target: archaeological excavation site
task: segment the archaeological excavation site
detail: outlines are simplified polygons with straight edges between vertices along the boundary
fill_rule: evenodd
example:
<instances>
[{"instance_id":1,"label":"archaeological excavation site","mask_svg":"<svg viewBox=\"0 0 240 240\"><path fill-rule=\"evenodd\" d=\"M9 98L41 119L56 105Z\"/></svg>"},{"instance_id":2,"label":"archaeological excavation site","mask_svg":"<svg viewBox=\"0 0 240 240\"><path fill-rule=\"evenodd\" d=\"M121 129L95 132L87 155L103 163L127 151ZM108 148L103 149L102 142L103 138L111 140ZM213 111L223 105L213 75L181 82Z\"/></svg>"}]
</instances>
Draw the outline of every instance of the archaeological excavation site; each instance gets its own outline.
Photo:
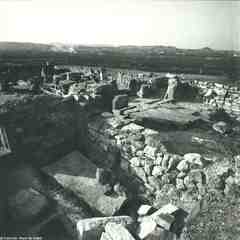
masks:
<instances>
[{"instance_id":1,"label":"archaeological excavation site","mask_svg":"<svg viewBox=\"0 0 240 240\"><path fill-rule=\"evenodd\" d=\"M155 73L150 74L145 72L117 73L113 71L98 82L83 78L87 75L82 68L78 73L71 68L64 83L70 86L68 92L58 94L63 90L49 83L43 84L37 93L25 90L22 82L12 87L14 90L1 95L0 124L1 129L0 162L1 179L0 220L1 237L8 236L10 240L20 236L24 239L115 240L201 240L238 239L240 231L239 217L240 175L240 91L238 87L220 83L186 79L182 76L168 74L161 76Z\"/></svg>"}]
</instances>

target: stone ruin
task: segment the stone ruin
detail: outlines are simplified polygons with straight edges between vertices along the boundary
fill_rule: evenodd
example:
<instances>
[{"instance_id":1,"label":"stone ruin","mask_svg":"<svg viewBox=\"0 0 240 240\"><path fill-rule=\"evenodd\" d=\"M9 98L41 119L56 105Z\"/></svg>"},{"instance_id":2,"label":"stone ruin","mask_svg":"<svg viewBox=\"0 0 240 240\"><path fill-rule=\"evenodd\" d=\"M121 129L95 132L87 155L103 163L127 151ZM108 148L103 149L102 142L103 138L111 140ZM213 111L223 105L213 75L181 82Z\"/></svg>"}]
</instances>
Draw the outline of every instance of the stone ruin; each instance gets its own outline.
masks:
<instances>
[{"instance_id":1,"label":"stone ruin","mask_svg":"<svg viewBox=\"0 0 240 240\"><path fill-rule=\"evenodd\" d=\"M240 185L239 177L238 152L224 152L219 154L219 144L225 145L214 138L206 139L206 134L193 135L192 130L198 126L203 129L208 128L212 123L205 108L201 111L180 102L175 104L161 104L161 99L153 99L134 97L108 83L88 84L84 95L92 97L77 101L73 97L65 98L42 95L18 98L1 106L0 118L1 130L1 142L7 154L1 154L1 189L4 197L0 199L0 227L7 236L42 236L48 239L99 239L103 240L144 239L184 239L184 232L193 219L206 207L206 197L211 189L217 189L226 195L236 193ZM177 140L177 133L186 145L184 151L181 146L169 147L169 142ZM238 99L236 91L229 87L230 96L226 98L223 106L227 106L230 98ZM215 165L216 157L220 163L215 177L208 169ZM227 164L226 159L230 160L234 159L235 165ZM233 103L231 113L238 114ZM203 147L206 152L193 151ZM56 232L60 233L60 237L56 236ZM221 165L223 159L226 165ZM197 83L200 88L201 83Z\"/></svg>"}]
</instances>

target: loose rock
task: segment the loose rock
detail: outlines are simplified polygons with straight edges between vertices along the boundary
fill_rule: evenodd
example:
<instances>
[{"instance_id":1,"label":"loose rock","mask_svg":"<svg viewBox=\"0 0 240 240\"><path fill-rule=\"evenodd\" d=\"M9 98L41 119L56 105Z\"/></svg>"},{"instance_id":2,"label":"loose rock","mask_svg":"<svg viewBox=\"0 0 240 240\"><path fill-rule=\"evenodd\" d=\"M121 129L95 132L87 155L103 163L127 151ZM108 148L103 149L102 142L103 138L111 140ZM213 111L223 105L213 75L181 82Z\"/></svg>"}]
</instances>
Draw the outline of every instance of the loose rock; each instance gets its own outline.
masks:
<instances>
[{"instance_id":1,"label":"loose rock","mask_svg":"<svg viewBox=\"0 0 240 240\"><path fill-rule=\"evenodd\" d=\"M155 177L162 176L164 172L164 169L160 166L154 166L152 171L152 175Z\"/></svg>"},{"instance_id":2,"label":"loose rock","mask_svg":"<svg viewBox=\"0 0 240 240\"><path fill-rule=\"evenodd\" d=\"M203 167L202 156L200 154L196 153L188 153L184 155L184 160L186 160L189 164L190 162L191 167L195 166L200 168Z\"/></svg>"},{"instance_id":3,"label":"loose rock","mask_svg":"<svg viewBox=\"0 0 240 240\"><path fill-rule=\"evenodd\" d=\"M131 158L130 162L133 166L138 167L142 166L141 165L141 159L138 157L134 157L132 158Z\"/></svg>"},{"instance_id":4,"label":"loose rock","mask_svg":"<svg viewBox=\"0 0 240 240\"><path fill-rule=\"evenodd\" d=\"M176 188L179 190L184 190L185 189L184 180L179 178L177 178L176 181Z\"/></svg>"},{"instance_id":5,"label":"loose rock","mask_svg":"<svg viewBox=\"0 0 240 240\"><path fill-rule=\"evenodd\" d=\"M177 165L177 169L180 171L185 172L189 170L189 165L188 161L184 159L185 160L179 161L181 162Z\"/></svg>"}]
</instances>

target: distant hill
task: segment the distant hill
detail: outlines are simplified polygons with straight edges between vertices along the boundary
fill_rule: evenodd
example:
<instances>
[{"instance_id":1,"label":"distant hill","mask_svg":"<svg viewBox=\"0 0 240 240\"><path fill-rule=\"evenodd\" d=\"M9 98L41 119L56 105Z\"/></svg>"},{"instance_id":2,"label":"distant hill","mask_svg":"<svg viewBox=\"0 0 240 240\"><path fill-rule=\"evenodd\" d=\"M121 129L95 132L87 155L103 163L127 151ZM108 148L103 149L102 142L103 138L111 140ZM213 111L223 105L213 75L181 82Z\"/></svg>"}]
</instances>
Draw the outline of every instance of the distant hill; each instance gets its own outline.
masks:
<instances>
[{"instance_id":1,"label":"distant hill","mask_svg":"<svg viewBox=\"0 0 240 240\"><path fill-rule=\"evenodd\" d=\"M204 74L223 75L231 75L235 72L240 60L237 53L232 51L216 50L207 47L199 49L181 49L174 46L130 46L90 45L64 44L60 43L43 44L33 43L6 42L0 42L0 66L15 65L35 66L39 67L43 62L48 61L52 62L57 65L77 65L102 66L116 68L138 69L141 70L165 72L186 73L196 74L200 73Z\"/></svg>"},{"instance_id":2,"label":"distant hill","mask_svg":"<svg viewBox=\"0 0 240 240\"><path fill-rule=\"evenodd\" d=\"M14 52L51 52L68 53L72 53L77 54L83 52L89 51L91 53L95 53L114 52L120 52L130 54L135 54L139 55L144 54L166 55L170 54L171 55L180 54L184 55L191 54L210 55L215 54L223 54L229 51L214 50L208 47L200 49L179 49L173 46L130 46L132 45L126 46L122 46L100 45L79 45L56 43L47 44L33 43L7 42L0 42L0 53Z\"/></svg>"},{"instance_id":3,"label":"distant hill","mask_svg":"<svg viewBox=\"0 0 240 240\"><path fill-rule=\"evenodd\" d=\"M52 45L47 44L29 43L10 42L9 42L0 42L0 52L6 52L23 51L39 51L44 52L51 51Z\"/></svg>"}]
</instances>

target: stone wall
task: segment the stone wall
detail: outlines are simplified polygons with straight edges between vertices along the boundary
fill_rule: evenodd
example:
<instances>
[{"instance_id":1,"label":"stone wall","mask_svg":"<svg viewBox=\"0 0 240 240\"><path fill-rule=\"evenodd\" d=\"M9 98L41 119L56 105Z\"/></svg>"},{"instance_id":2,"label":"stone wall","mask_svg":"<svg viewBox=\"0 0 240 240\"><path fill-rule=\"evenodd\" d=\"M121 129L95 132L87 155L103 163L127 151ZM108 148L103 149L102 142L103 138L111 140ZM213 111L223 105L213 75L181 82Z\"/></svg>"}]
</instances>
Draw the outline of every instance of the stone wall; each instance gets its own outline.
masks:
<instances>
[{"instance_id":1,"label":"stone wall","mask_svg":"<svg viewBox=\"0 0 240 240\"><path fill-rule=\"evenodd\" d=\"M112 169L118 172L124 183L130 186L131 182L124 177L131 176L138 181L138 193L147 192L153 195L155 199L160 199L169 195L168 201L172 201L186 195L196 199L203 194L204 184L203 160L200 154L189 153L183 156L175 154L169 153L165 146L160 142L160 133L136 124L131 120L120 117L115 117L108 114L103 114L95 118L90 120L88 124L88 144L91 148L88 153L89 158L96 162L96 164Z\"/></svg>"},{"instance_id":2,"label":"stone wall","mask_svg":"<svg viewBox=\"0 0 240 240\"><path fill-rule=\"evenodd\" d=\"M206 82L202 81L193 81L191 84L198 87L199 88L205 93L208 89L212 89L216 94L216 96L212 97L209 102L208 104L211 106L216 107L223 107L227 113L238 116L240 115L240 90L238 87L234 86L230 86L225 84L213 83ZM228 92L228 94L225 93Z\"/></svg>"}]
</instances>

